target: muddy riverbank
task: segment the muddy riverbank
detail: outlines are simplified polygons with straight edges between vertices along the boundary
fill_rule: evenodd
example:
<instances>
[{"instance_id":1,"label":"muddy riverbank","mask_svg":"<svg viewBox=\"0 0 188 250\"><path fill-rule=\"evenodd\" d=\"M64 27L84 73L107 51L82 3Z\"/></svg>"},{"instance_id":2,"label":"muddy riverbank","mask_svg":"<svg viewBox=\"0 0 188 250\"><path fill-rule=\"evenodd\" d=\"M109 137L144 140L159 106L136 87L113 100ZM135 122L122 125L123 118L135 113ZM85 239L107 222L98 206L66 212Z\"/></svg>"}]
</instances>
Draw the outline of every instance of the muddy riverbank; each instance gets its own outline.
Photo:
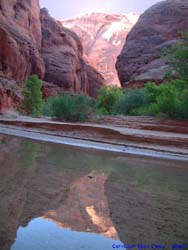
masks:
<instances>
[{"instance_id":1,"label":"muddy riverbank","mask_svg":"<svg viewBox=\"0 0 188 250\"><path fill-rule=\"evenodd\" d=\"M53 121L48 119L40 118L16 117L17 118L4 117L0 117L0 133L8 134L36 139L70 145L119 152L168 158L174 158L186 160L188 159L188 121L172 121L168 120L158 121L156 119L148 117L127 117L125 118L121 117L117 118L113 117L102 118L97 120L92 120L88 123L83 124L79 123L69 123Z\"/></svg>"}]
</instances>

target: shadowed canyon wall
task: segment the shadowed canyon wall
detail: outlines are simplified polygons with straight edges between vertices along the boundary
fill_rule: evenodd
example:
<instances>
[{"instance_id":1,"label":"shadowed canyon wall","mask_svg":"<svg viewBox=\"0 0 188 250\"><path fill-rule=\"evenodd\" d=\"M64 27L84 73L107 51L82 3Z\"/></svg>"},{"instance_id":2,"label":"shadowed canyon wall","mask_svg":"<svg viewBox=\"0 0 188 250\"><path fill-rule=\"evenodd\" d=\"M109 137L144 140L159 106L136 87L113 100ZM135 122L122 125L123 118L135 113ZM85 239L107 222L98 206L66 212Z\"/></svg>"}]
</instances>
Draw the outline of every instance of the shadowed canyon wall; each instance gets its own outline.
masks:
<instances>
[{"instance_id":1,"label":"shadowed canyon wall","mask_svg":"<svg viewBox=\"0 0 188 250\"><path fill-rule=\"evenodd\" d=\"M48 82L53 83L59 86L68 91L73 90L71 91L90 93L91 96L95 96L95 91L90 91L93 89L93 85L101 87L104 81L102 77L94 70L90 71L88 66L83 57L83 51L82 44L78 36L72 31L64 27L58 22L51 18L46 9L42 9L41 12L42 34L42 56L45 63L46 72L45 73L45 80ZM90 79L90 74L92 74L92 82Z\"/></svg>"},{"instance_id":2,"label":"shadowed canyon wall","mask_svg":"<svg viewBox=\"0 0 188 250\"><path fill-rule=\"evenodd\" d=\"M117 60L116 67L121 84L125 85L129 82L135 82L140 83L153 80L157 82L162 82L166 72L169 68L167 62L160 57L160 53L162 49L166 48L178 41L180 35L179 32L184 30L188 30L188 0L165 0L167 1L162 1L148 9L139 19L137 23L133 28L128 35L126 43L123 48Z\"/></svg>"},{"instance_id":3,"label":"shadowed canyon wall","mask_svg":"<svg viewBox=\"0 0 188 250\"><path fill-rule=\"evenodd\" d=\"M40 55L39 51L41 48L41 41L42 37L41 32L41 25L39 17L40 9L38 0L24 0L14 1L0 0L0 66L0 74L10 77L16 80L25 80L31 73L36 74L41 78L43 78L45 70L43 61Z\"/></svg>"},{"instance_id":4,"label":"shadowed canyon wall","mask_svg":"<svg viewBox=\"0 0 188 250\"><path fill-rule=\"evenodd\" d=\"M74 32L67 29L50 17L47 10L43 9L40 14L39 0L20 0L14 1L0 0L0 76L10 82L9 86L14 86L15 81L21 82L14 87L21 89L22 82L26 80L30 74L37 74L40 79L44 79L48 82L53 84L56 86L66 90L78 92L83 92L92 96L97 96L97 89L94 89L104 85L104 78L94 69L84 60L83 56L82 45L79 38ZM8 108L15 104L11 88L7 93L7 87L4 80L0 81L0 109L4 108ZM49 89L49 85L43 84L45 85L44 89ZM5 100L6 96L13 101ZM54 89L53 93L59 92ZM43 95L48 96L48 94Z\"/></svg>"}]
</instances>

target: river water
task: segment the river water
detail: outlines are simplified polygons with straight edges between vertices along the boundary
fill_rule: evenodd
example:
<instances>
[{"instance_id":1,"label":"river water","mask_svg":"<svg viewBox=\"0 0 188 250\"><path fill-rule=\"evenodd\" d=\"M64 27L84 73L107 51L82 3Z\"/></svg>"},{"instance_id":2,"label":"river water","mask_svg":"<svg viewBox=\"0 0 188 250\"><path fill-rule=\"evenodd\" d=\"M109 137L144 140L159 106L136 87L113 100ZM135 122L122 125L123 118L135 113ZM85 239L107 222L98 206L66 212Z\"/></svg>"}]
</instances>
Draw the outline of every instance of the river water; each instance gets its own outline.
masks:
<instances>
[{"instance_id":1,"label":"river water","mask_svg":"<svg viewBox=\"0 0 188 250\"><path fill-rule=\"evenodd\" d=\"M81 250L136 249L188 249L188 162L164 160L141 157L132 157L119 154L83 149L79 149L51 143L34 141L17 137L0 135L0 250Z\"/></svg>"}]
</instances>

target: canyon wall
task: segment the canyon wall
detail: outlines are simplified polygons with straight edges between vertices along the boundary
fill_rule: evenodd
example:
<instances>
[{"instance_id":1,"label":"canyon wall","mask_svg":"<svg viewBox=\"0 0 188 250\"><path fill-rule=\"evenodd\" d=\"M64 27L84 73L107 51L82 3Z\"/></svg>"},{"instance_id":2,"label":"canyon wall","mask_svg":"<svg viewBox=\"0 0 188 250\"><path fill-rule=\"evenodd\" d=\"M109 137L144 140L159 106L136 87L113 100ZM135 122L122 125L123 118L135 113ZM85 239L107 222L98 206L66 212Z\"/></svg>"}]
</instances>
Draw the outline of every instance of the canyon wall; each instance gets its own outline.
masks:
<instances>
[{"instance_id":1,"label":"canyon wall","mask_svg":"<svg viewBox=\"0 0 188 250\"><path fill-rule=\"evenodd\" d=\"M140 15L136 13L131 13L122 15L118 15L98 13L91 13L74 19L61 21L62 25L73 30L78 34L81 39L83 46L85 55L90 63L102 74L105 79L105 85L115 85L120 86L119 80L117 74L115 67L115 63L118 56L125 42L126 36L133 26L137 21Z\"/></svg>"},{"instance_id":2,"label":"canyon wall","mask_svg":"<svg viewBox=\"0 0 188 250\"><path fill-rule=\"evenodd\" d=\"M45 75L44 79L48 82L53 83L66 90L70 91L83 92L88 93L92 96L96 96L95 89L96 86L101 87L104 82L103 78L93 68L92 73L83 57L83 51L82 44L79 37L72 31L64 27L58 22L51 17L46 9L42 9L41 12L42 36L42 49L41 51L42 57L45 63ZM92 74L92 80L90 75Z\"/></svg>"},{"instance_id":3,"label":"canyon wall","mask_svg":"<svg viewBox=\"0 0 188 250\"><path fill-rule=\"evenodd\" d=\"M40 55L41 43L42 36L41 33L41 25L39 15L40 11L39 4L38 0L24 0L14 1L0 0L0 74L7 76L16 80L25 80L31 73L36 74L41 78L43 78L45 70L43 61Z\"/></svg>"},{"instance_id":4,"label":"canyon wall","mask_svg":"<svg viewBox=\"0 0 188 250\"><path fill-rule=\"evenodd\" d=\"M95 97L97 94L97 89L104 85L104 78L84 59L82 45L77 35L72 31L65 28L59 23L50 17L47 10L44 9L40 11L39 0L9 0L0 0L0 87L0 109L5 108L9 108L21 102L19 99L20 93L15 97L14 88L19 88L19 93L23 87L23 82L32 74L37 74L39 78L54 85L53 93L59 92L59 88L70 91L85 93ZM45 83L43 89L48 90L53 87ZM49 93L43 95L48 97ZM4 83L9 82L8 86Z\"/></svg>"},{"instance_id":5,"label":"canyon wall","mask_svg":"<svg viewBox=\"0 0 188 250\"><path fill-rule=\"evenodd\" d=\"M166 0L158 3L147 10L139 19L137 23L129 33L125 44L117 60L116 67L121 84L125 86L130 82L141 84L148 81L155 81L159 83L162 81L169 68L168 63L163 59L161 59L160 54L161 50L168 47L178 41L180 35L179 32L184 30L188 30L188 0Z\"/></svg>"}]
</instances>

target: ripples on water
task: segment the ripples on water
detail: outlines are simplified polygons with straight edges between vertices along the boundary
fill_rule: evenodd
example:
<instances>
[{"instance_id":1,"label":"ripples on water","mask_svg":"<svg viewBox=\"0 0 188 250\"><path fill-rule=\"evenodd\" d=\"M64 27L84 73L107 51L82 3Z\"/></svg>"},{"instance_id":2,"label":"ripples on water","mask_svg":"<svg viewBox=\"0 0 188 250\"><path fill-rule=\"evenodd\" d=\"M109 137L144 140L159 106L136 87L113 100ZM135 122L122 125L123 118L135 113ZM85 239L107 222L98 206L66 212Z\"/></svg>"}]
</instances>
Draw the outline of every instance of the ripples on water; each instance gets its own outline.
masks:
<instances>
[{"instance_id":1,"label":"ripples on water","mask_svg":"<svg viewBox=\"0 0 188 250\"><path fill-rule=\"evenodd\" d=\"M168 250L171 244L178 243L188 243L188 170L187 163L134 157L132 158L110 153L98 153L94 151L80 150L51 143L45 143L8 136L0 135L0 249L5 250L63 250L83 249L100 250L113 249L112 244L165 244Z\"/></svg>"}]
</instances>

